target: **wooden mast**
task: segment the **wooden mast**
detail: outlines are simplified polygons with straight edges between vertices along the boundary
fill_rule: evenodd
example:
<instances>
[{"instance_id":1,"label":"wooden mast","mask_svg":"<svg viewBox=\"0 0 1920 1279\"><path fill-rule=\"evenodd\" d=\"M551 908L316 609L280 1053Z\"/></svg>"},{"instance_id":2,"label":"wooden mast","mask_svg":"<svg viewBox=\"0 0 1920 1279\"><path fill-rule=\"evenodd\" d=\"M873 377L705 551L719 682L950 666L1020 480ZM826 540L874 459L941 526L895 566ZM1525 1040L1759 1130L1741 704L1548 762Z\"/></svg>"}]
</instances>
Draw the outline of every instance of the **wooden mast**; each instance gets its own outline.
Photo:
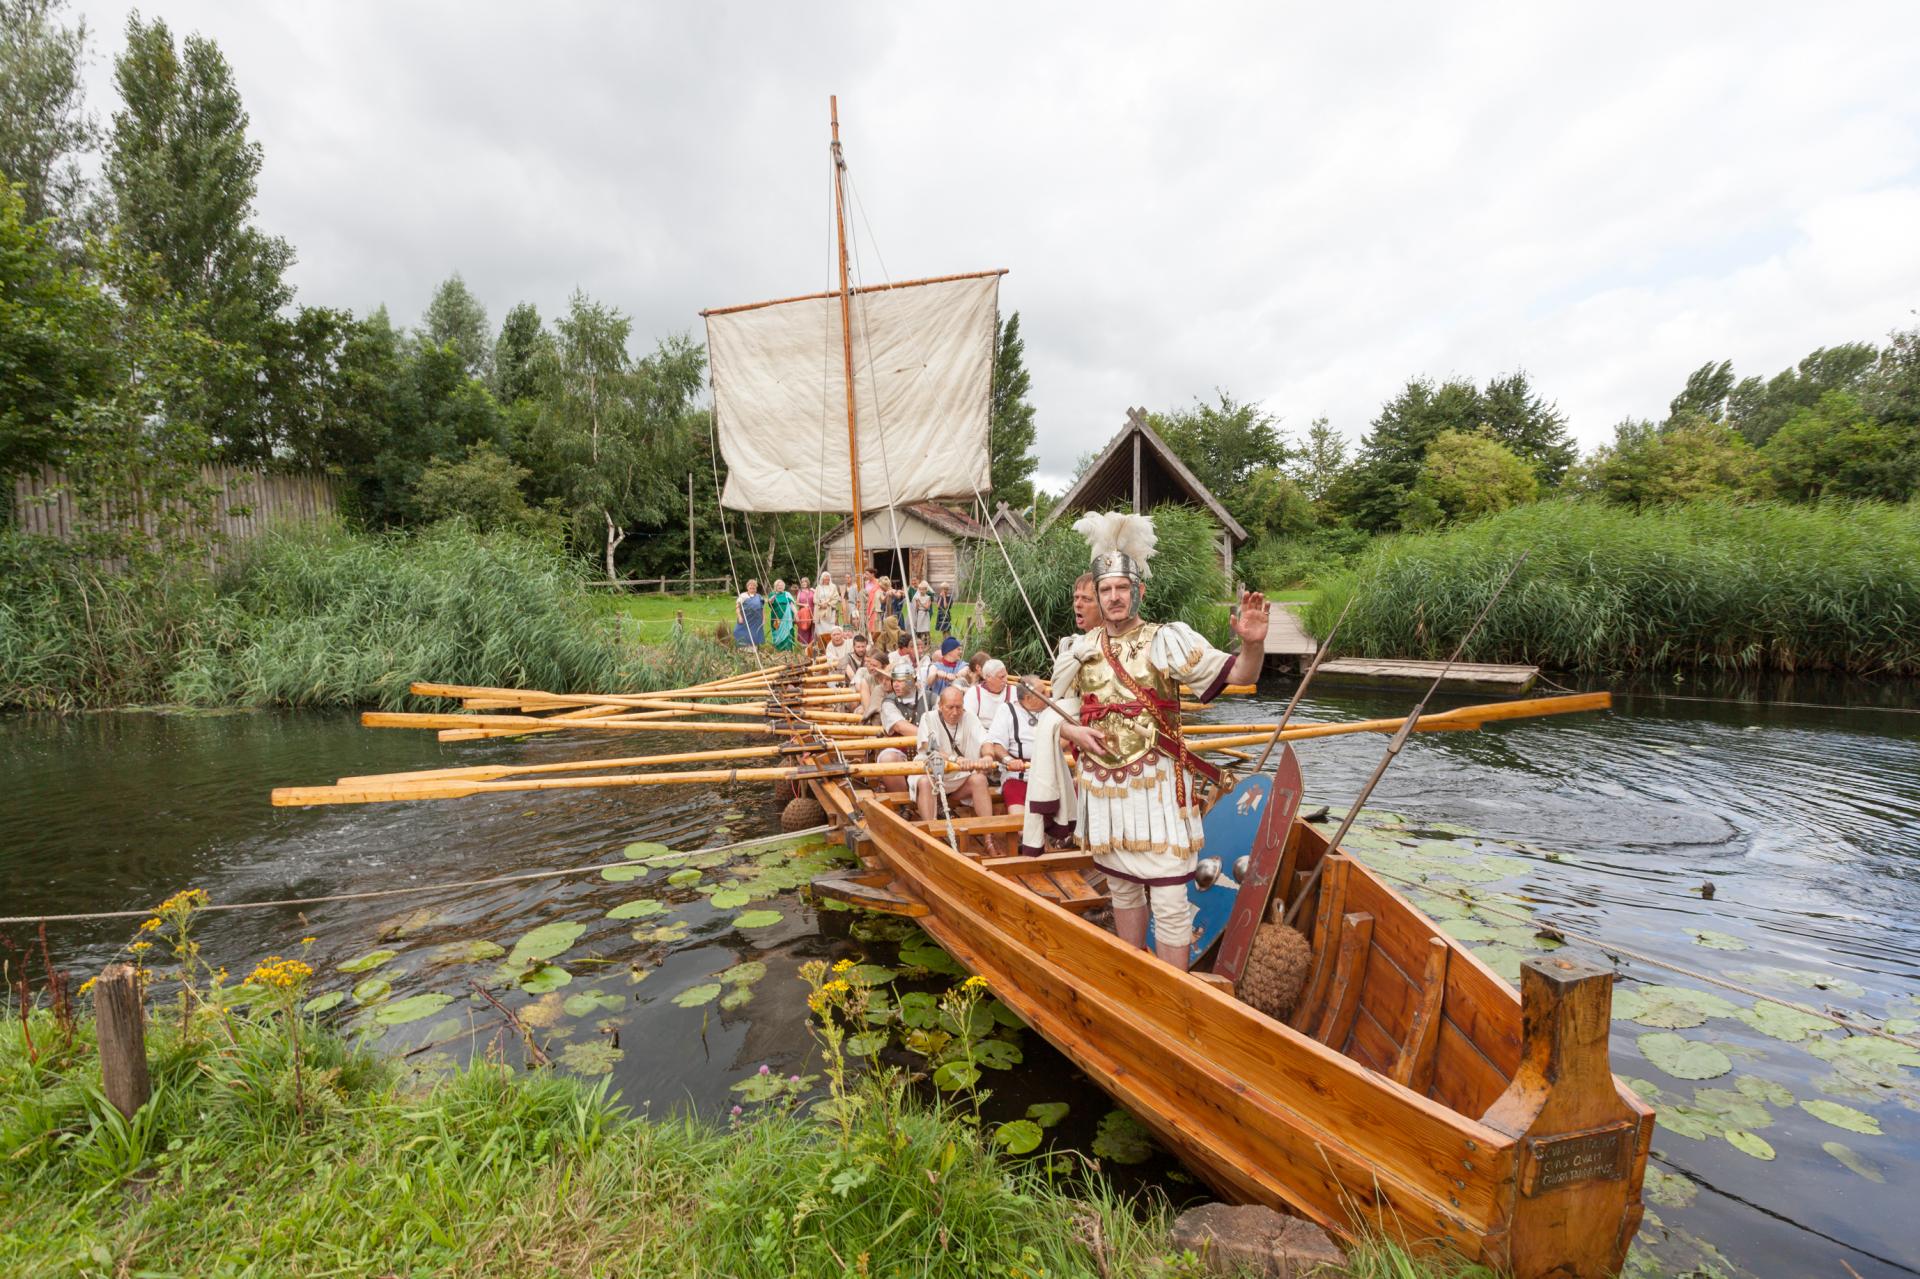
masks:
<instances>
[{"instance_id":1,"label":"wooden mast","mask_svg":"<svg viewBox=\"0 0 1920 1279\"><path fill-rule=\"evenodd\" d=\"M851 341L850 295L844 202L844 159L840 142L836 94L829 97L832 135L831 151L834 167L835 198L847 424L849 447L851 522L853 544L853 559L849 587L857 587L860 582L860 572L866 565L863 545L859 455L858 450L853 357ZM864 619L865 600L862 596L856 605Z\"/></svg>"}]
</instances>

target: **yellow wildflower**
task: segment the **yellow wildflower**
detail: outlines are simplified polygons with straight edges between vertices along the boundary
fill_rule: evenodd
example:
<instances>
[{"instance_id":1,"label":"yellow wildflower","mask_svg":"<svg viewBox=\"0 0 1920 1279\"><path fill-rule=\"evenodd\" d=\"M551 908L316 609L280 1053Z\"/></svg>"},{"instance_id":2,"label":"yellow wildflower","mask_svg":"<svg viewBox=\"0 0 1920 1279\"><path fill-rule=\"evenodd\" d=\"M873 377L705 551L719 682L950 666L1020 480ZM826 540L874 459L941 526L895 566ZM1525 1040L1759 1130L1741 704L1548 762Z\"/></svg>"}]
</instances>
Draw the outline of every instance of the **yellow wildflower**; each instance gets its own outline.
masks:
<instances>
[{"instance_id":1,"label":"yellow wildflower","mask_svg":"<svg viewBox=\"0 0 1920 1279\"><path fill-rule=\"evenodd\" d=\"M299 960L290 960L271 955L248 976L248 982L278 989L290 989L299 985L312 975L313 970L311 966Z\"/></svg>"},{"instance_id":2,"label":"yellow wildflower","mask_svg":"<svg viewBox=\"0 0 1920 1279\"><path fill-rule=\"evenodd\" d=\"M315 936L306 936L301 939L299 944L303 946L310 946L316 942Z\"/></svg>"},{"instance_id":3,"label":"yellow wildflower","mask_svg":"<svg viewBox=\"0 0 1920 1279\"><path fill-rule=\"evenodd\" d=\"M90 978L83 982L76 992L78 996L85 996L91 991L97 982L97 978Z\"/></svg>"},{"instance_id":4,"label":"yellow wildflower","mask_svg":"<svg viewBox=\"0 0 1920 1279\"><path fill-rule=\"evenodd\" d=\"M139 931L144 932L148 932L157 930L162 926L162 922L158 917L145 920L139 927Z\"/></svg>"},{"instance_id":5,"label":"yellow wildflower","mask_svg":"<svg viewBox=\"0 0 1920 1279\"><path fill-rule=\"evenodd\" d=\"M832 967L832 971L836 973L843 973L851 970L854 966L853 960L847 958L843 958L835 963Z\"/></svg>"},{"instance_id":6,"label":"yellow wildflower","mask_svg":"<svg viewBox=\"0 0 1920 1279\"><path fill-rule=\"evenodd\" d=\"M847 993L851 988L847 981L840 979L836 979L827 983L823 988L825 992L835 995Z\"/></svg>"},{"instance_id":7,"label":"yellow wildflower","mask_svg":"<svg viewBox=\"0 0 1920 1279\"><path fill-rule=\"evenodd\" d=\"M152 948L152 943L145 941L137 941L131 944L130 948L133 952L138 953L143 952Z\"/></svg>"},{"instance_id":8,"label":"yellow wildflower","mask_svg":"<svg viewBox=\"0 0 1920 1279\"><path fill-rule=\"evenodd\" d=\"M988 984L984 978L976 975L968 977L962 984L962 990L968 993L985 990Z\"/></svg>"}]
</instances>

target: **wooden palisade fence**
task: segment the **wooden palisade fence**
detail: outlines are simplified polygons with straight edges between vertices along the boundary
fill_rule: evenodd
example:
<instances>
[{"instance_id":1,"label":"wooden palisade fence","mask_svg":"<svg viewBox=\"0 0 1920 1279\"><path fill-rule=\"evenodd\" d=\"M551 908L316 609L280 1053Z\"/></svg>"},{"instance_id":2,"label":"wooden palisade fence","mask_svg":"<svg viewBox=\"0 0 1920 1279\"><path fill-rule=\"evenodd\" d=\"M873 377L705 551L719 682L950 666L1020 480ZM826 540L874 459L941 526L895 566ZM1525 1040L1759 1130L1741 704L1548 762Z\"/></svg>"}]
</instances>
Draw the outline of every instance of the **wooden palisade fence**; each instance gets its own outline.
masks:
<instances>
[{"instance_id":1,"label":"wooden palisade fence","mask_svg":"<svg viewBox=\"0 0 1920 1279\"><path fill-rule=\"evenodd\" d=\"M229 465L202 466L201 479L218 494L208 530L219 540L231 544L257 535L274 524L331 518L339 512L331 480L316 472L275 472ZM42 467L14 478L12 497L13 524L23 532L72 541L87 531L85 517L75 504L67 477L56 468Z\"/></svg>"}]
</instances>

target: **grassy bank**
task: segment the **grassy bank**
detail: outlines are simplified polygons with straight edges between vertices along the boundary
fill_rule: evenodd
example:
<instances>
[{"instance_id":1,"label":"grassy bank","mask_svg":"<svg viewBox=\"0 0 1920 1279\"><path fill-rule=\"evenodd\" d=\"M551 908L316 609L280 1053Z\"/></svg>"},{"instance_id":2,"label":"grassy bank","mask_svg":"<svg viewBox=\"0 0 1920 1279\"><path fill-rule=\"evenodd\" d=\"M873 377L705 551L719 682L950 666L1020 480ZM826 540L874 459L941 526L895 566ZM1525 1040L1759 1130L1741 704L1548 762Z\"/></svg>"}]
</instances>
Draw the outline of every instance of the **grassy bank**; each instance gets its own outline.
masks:
<instances>
[{"instance_id":1,"label":"grassy bank","mask_svg":"<svg viewBox=\"0 0 1920 1279\"><path fill-rule=\"evenodd\" d=\"M14 534L0 535L0 706L63 710L166 701L206 705L393 706L404 703L411 680L576 689L668 687L737 670L735 657L701 636L640 648L582 587L586 569L542 542L506 533L481 535L447 524L410 535L368 536L322 525L276 531L243 545L217 574L198 564L109 573L55 544Z\"/></svg>"},{"instance_id":2,"label":"grassy bank","mask_svg":"<svg viewBox=\"0 0 1920 1279\"><path fill-rule=\"evenodd\" d=\"M1827 670L1866 675L1920 675L1920 503L1795 506L1703 502L1639 511L1566 500L1526 506L1440 532L1384 540L1349 572L1327 581L1307 620L1323 636L1351 594L1355 601L1338 646L1347 653L1441 659L1450 651L1523 549L1532 553L1466 655L1471 660L1528 662L1559 669L1617 672L1699 666L1734 672Z\"/></svg>"},{"instance_id":3,"label":"grassy bank","mask_svg":"<svg viewBox=\"0 0 1920 1279\"><path fill-rule=\"evenodd\" d=\"M1157 1201L1122 1201L1096 1174L1065 1181L1051 1163L1001 1156L956 1109L918 1104L898 1083L855 1086L842 1103L846 1123L776 1105L725 1124L694 1118L636 1120L599 1088L547 1072L521 1073L485 1062L427 1083L304 1022L297 1080L285 1013L197 1016L185 1030L161 1012L148 1031L155 1098L128 1122L101 1097L91 1026L83 1017L67 1031L44 1009L0 1027L0 1274L23 1276L153 1274L825 1275L1032 1276L1192 1274L1191 1262L1164 1258L1167 1209ZM1356 1255L1353 1274L1414 1276L1434 1273L1381 1246Z\"/></svg>"}]
</instances>

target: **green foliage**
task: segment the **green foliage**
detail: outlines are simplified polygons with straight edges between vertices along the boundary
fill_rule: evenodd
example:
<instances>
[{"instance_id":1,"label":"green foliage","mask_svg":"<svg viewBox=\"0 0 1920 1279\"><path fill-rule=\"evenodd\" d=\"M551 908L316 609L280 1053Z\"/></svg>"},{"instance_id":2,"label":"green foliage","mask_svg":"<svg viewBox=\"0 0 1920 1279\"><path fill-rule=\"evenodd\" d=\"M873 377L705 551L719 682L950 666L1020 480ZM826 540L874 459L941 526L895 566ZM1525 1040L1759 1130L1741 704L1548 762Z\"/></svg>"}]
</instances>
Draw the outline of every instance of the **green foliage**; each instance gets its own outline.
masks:
<instances>
[{"instance_id":1,"label":"green foliage","mask_svg":"<svg viewBox=\"0 0 1920 1279\"><path fill-rule=\"evenodd\" d=\"M1811 408L1826 394L1833 391L1861 392L1878 354L1870 343L1848 343L1836 347L1817 349L1791 368L1766 381L1756 376L1742 379L1726 398L1726 416L1748 441L1760 448L1799 410Z\"/></svg>"},{"instance_id":2,"label":"green foliage","mask_svg":"<svg viewBox=\"0 0 1920 1279\"><path fill-rule=\"evenodd\" d=\"M1783 499L1807 501L1830 497L1904 501L1920 489L1920 429L1895 421L1880 421L1867 414L1859 399L1848 391L1827 391L1815 405L1795 411L1759 450L1766 483Z\"/></svg>"},{"instance_id":3,"label":"green foliage","mask_svg":"<svg viewBox=\"0 0 1920 1279\"><path fill-rule=\"evenodd\" d=\"M1292 478L1316 506L1326 500L1338 475L1348 463L1348 446L1345 437L1332 427L1325 416L1314 419L1295 454L1291 469Z\"/></svg>"},{"instance_id":4,"label":"green foliage","mask_svg":"<svg viewBox=\"0 0 1920 1279\"><path fill-rule=\"evenodd\" d=\"M456 271L437 288L422 318L418 336L424 344L436 347L450 347L468 378L485 379L490 376L493 359L493 344L485 307L469 289Z\"/></svg>"},{"instance_id":5,"label":"green foliage","mask_svg":"<svg viewBox=\"0 0 1920 1279\"><path fill-rule=\"evenodd\" d=\"M1532 555L1465 654L1466 660L1531 662L1557 668L1616 671L1702 666L1734 670L1830 669L1858 673L1920 674L1920 529L1920 504L1826 503L1815 506L1700 502L1634 512L1596 503L1561 500L1522 507L1439 533L1402 537L1380 543L1347 574L1326 582L1308 623L1324 635L1350 594L1358 594L1343 631L1356 652L1435 659L1448 653L1521 551Z\"/></svg>"},{"instance_id":6,"label":"green foliage","mask_svg":"<svg viewBox=\"0 0 1920 1279\"><path fill-rule=\"evenodd\" d=\"M1235 575L1239 580L1264 591L1276 591L1309 585L1343 570L1372 544L1372 537L1356 529L1337 527L1321 527L1301 536L1287 538L1265 537L1254 541L1235 556Z\"/></svg>"},{"instance_id":7,"label":"green foliage","mask_svg":"<svg viewBox=\"0 0 1920 1279\"><path fill-rule=\"evenodd\" d=\"M558 538L558 520L529 506L522 490L531 473L495 450L488 441L476 442L460 460L436 459L428 463L414 487L415 506L426 520L461 518L481 532L516 529Z\"/></svg>"},{"instance_id":8,"label":"green foliage","mask_svg":"<svg viewBox=\"0 0 1920 1279\"><path fill-rule=\"evenodd\" d=\"M1423 528L1460 520L1471 520L1533 501L1539 493L1534 472L1525 462L1484 432L1445 431L1430 442L1402 521L1410 528Z\"/></svg>"},{"instance_id":9,"label":"green foliage","mask_svg":"<svg viewBox=\"0 0 1920 1279\"><path fill-rule=\"evenodd\" d=\"M1691 415L1658 427L1647 421L1625 421L1616 426L1614 442L1597 450L1580 468L1573 487L1616 504L1638 507L1735 496L1750 489L1759 463L1746 439L1719 420Z\"/></svg>"},{"instance_id":10,"label":"green foliage","mask_svg":"<svg viewBox=\"0 0 1920 1279\"><path fill-rule=\"evenodd\" d=\"M1005 501L1016 510L1022 510L1033 501L1032 475L1039 461L1032 451L1037 437L1033 406L1028 399L1032 380L1024 365L1024 343L1020 331L1020 316L1017 311L1003 322L997 321L996 351L991 388L988 448L990 463L990 487L994 501Z\"/></svg>"},{"instance_id":11,"label":"green foliage","mask_svg":"<svg viewBox=\"0 0 1920 1279\"><path fill-rule=\"evenodd\" d=\"M972 594L983 603L988 624L986 647L1016 672L1044 674L1051 669L1055 645L1062 636L1074 633L1071 593L1073 582L1088 569L1088 543L1071 528L1072 520L1064 516L1042 534L1006 544L1016 573L1011 576L999 554L975 556L961 594ZM1159 548L1152 562L1153 577L1147 582L1141 614L1152 621L1185 621L1217 642L1225 642L1226 584L1214 542L1216 527L1204 516L1186 507L1164 506L1152 512ZM1044 633L1036 633L1026 602L1032 605Z\"/></svg>"},{"instance_id":12,"label":"green foliage","mask_svg":"<svg viewBox=\"0 0 1920 1279\"><path fill-rule=\"evenodd\" d=\"M1285 532L1283 528L1268 529L1260 521L1264 505L1271 504L1275 475L1265 482L1266 495L1255 489L1256 477L1274 472L1289 460L1291 453L1278 431L1278 420L1255 404L1241 403L1225 392L1216 392L1217 403L1196 400L1191 407L1176 412L1150 415L1151 425L1181 460L1250 534L1264 531Z\"/></svg>"},{"instance_id":13,"label":"green foliage","mask_svg":"<svg viewBox=\"0 0 1920 1279\"><path fill-rule=\"evenodd\" d=\"M0 184L20 184L26 206L23 220L29 224L54 219L53 235L62 242L73 242L82 213L87 186L78 157L98 144L98 129L84 109L81 78L88 32L84 19L63 23L65 0L0 0Z\"/></svg>"},{"instance_id":14,"label":"green foliage","mask_svg":"<svg viewBox=\"0 0 1920 1279\"><path fill-rule=\"evenodd\" d=\"M493 348L492 387L496 399L509 406L536 396L543 370L549 366L553 354L552 335L546 331L535 307L529 303L520 303L508 310Z\"/></svg>"}]
</instances>

